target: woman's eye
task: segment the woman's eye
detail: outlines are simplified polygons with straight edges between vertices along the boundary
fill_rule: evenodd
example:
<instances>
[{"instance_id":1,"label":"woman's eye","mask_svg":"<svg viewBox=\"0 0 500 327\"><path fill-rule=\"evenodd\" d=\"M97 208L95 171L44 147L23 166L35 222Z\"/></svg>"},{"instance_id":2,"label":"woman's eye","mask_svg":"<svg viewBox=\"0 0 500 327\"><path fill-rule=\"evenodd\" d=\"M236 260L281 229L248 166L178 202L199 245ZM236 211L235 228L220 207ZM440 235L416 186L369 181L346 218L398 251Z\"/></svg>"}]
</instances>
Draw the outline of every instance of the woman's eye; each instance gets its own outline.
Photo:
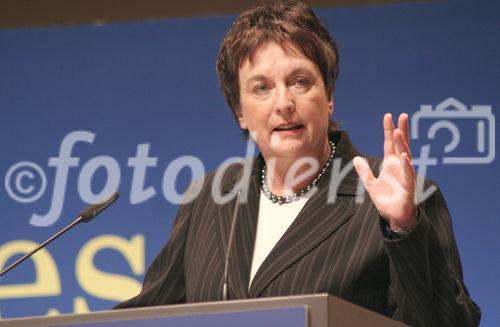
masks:
<instances>
[{"instance_id":1,"label":"woman's eye","mask_svg":"<svg viewBox=\"0 0 500 327\"><path fill-rule=\"evenodd\" d=\"M259 84L254 88L254 92L258 94L263 94L268 92L269 90L269 86L266 84Z\"/></svg>"},{"instance_id":2,"label":"woman's eye","mask_svg":"<svg viewBox=\"0 0 500 327\"><path fill-rule=\"evenodd\" d=\"M303 88L304 87L308 87L309 85L310 84L308 79L306 78L298 78L294 80L293 84L294 86Z\"/></svg>"}]
</instances>

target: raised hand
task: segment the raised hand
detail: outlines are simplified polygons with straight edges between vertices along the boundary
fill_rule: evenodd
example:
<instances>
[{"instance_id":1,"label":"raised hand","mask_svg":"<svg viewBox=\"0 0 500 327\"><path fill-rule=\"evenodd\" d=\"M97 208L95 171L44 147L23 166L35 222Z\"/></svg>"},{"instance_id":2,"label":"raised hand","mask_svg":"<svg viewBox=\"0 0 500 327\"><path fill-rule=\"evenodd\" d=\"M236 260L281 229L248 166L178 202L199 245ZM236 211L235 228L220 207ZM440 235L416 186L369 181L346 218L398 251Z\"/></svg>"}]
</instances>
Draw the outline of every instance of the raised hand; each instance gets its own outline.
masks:
<instances>
[{"instance_id":1,"label":"raised hand","mask_svg":"<svg viewBox=\"0 0 500 327\"><path fill-rule=\"evenodd\" d=\"M380 214L389 224L392 230L397 231L410 231L416 224L416 210L415 197L416 177L414 168L411 162L411 154L409 146L408 127L408 116L405 112L399 116L398 123L398 128L395 128L391 114L387 113L383 117L384 139L384 154L382 170L376 179L367 162L362 158L358 156L353 159L354 167L364 183L365 188Z\"/></svg>"}]
</instances>

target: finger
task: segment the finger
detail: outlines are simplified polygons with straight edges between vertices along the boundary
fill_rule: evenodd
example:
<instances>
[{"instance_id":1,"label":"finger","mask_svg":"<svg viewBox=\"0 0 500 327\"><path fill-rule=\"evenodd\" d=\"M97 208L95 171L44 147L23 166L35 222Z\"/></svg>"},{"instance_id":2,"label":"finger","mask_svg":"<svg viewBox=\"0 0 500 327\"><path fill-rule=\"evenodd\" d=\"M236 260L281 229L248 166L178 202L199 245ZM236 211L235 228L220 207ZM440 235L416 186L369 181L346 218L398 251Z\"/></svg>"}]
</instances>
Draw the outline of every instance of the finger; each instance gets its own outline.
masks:
<instances>
[{"instance_id":1,"label":"finger","mask_svg":"<svg viewBox=\"0 0 500 327\"><path fill-rule=\"evenodd\" d=\"M401 133L399 129L395 129L393 132L393 133L394 153L397 158L400 158L401 153L403 152L401 146L400 138Z\"/></svg>"},{"instance_id":2,"label":"finger","mask_svg":"<svg viewBox=\"0 0 500 327\"><path fill-rule=\"evenodd\" d=\"M403 167L403 172L404 176L403 177L404 183L402 183L402 185L410 194L414 194L415 190L416 180L414 167L413 167L410 156L405 152L403 152L401 156L401 160Z\"/></svg>"},{"instance_id":3,"label":"finger","mask_svg":"<svg viewBox=\"0 0 500 327\"><path fill-rule=\"evenodd\" d=\"M388 156L389 155L393 155L395 152L393 138L393 134L394 126L392 118L392 116L389 112L384 115L383 121L384 135L384 157Z\"/></svg>"},{"instance_id":4,"label":"finger","mask_svg":"<svg viewBox=\"0 0 500 327\"><path fill-rule=\"evenodd\" d=\"M410 150L408 145L405 141L403 134L403 133L399 128L394 130L393 139L394 139L395 147L395 153L398 158L401 158L402 153L406 153L410 158L411 160Z\"/></svg>"},{"instance_id":5,"label":"finger","mask_svg":"<svg viewBox=\"0 0 500 327\"><path fill-rule=\"evenodd\" d=\"M408 114L406 113L401 113L398 119L398 129L402 130L401 131L405 142L409 145L409 121Z\"/></svg>"},{"instance_id":6,"label":"finger","mask_svg":"<svg viewBox=\"0 0 500 327\"><path fill-rule=\"evenodd\" d=\"M356 170L356 171L360 177L366 189L369 190L369 187L371 183L375 180L375 178L367 162L364 158L358 156L354 158L353 159L353 163Z\"/></svg>"},{"instance_id":7,"label":"finger","mask_svg":"<svg viewBox=\"0 0 500 327\"><path fill-rule=\"evenodd\" d=\"M411 161L411 152L409 140L409 135L408 114L404 113L403 113L399 116L398 121L398 128L401 132L402 141L404 144L404 148L403 146L398 155L399 157L402 152L406 152L409 156Z\"/></svg>"}]
</instances>

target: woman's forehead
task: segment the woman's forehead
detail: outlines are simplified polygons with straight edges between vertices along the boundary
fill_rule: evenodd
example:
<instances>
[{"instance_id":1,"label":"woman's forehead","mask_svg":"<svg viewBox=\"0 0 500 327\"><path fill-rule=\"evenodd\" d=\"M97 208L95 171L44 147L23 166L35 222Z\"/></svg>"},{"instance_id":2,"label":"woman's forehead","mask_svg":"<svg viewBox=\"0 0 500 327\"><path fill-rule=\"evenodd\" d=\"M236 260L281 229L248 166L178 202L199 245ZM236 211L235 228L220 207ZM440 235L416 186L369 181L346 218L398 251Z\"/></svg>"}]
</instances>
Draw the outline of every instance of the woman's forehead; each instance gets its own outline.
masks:
<instances>
[{"instance_id":1,"label":"woman's forehead","mask_svg":"<svg viewBox=\"0 0 500 327\"><path fill-rule=\"evenodd\" d=\"M316 64L304 55L294 46L290 43L283 45L276 42L266 42L255 49L252 56L245 60L239 69L239 74L243 73L249 77L246 73L257 73L264 74L269 70L277 71L276 69L283 71L283 72L288 71L305 70L317 73L319 73L319 69Z\"/></svg>"},{"instance_id":2,"label":"woman's forehead","mask_svg":"<svg viewBox=\"0 0 500 327\"><path fill-rule=\"evenodd\" d=\"M260 43L251 49L249 51L247 55L243 57L239 67L241 69L247 62L254 66L256 60L256 56L265 49L273 45L277 45L286 54L290 56L299 57L306 57L299 49L295 44L290 41L280 41L270 40L266 41Z\"/></svg>"}]
</instances>

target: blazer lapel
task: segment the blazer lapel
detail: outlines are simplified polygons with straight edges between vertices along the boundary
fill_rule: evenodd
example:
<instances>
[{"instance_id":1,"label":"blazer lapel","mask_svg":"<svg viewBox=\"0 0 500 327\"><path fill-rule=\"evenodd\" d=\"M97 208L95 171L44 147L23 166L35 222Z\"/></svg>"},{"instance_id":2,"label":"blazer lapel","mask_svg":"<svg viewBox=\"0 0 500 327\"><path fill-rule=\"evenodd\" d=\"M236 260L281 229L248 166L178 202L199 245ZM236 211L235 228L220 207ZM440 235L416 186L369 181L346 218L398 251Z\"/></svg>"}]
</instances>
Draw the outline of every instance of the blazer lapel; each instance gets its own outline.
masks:
<instances>
[{"instance_id":1,"label":"blazer lapel","mask_svg":"<svg viewBox=\"0 0 500 327\"><path fill-rule=\"evenodd\" d=\"M250 268L253 254L256 231L259 199L259 186L258 175L254 171L259 169L259 160L256 160L251 178L246 201L240 201L236 204L236 196L229 205L221 205L218 215L217 231L219 235L219 250L223 270L224 268L225 257L229 244L229 237L232 224L236 223L229 256L228 271L228 295L229 299L244 299L249 297L248 291ZM223 191L226 192L234 191L234 187L237 181L238 175L232 181L224 187ZM235 222L233 220L235 210L238 210Z\"/></svg>"},{"instance_id":2,"label":"blazer lapel","mask_svg":"<svg viewBox=\"0 0 500 327\"><path fill-rule=\"evenodd\" d=\"M331 178L331 171L339 171L351 164L352 156L357 153L345 134L338 144L334 162L329 174L325 175L318 185L318 191L306 204L292 224L262 264L254 278L249 293L249 297L258 297L273 279L321 243L333 233L337 231L353 214L356 205L354 199L357 190L358 178L353 168L342 179ZM337 196L334 201L329 201L329 186L337 182Z\"/></svg>"}]
</instances>

